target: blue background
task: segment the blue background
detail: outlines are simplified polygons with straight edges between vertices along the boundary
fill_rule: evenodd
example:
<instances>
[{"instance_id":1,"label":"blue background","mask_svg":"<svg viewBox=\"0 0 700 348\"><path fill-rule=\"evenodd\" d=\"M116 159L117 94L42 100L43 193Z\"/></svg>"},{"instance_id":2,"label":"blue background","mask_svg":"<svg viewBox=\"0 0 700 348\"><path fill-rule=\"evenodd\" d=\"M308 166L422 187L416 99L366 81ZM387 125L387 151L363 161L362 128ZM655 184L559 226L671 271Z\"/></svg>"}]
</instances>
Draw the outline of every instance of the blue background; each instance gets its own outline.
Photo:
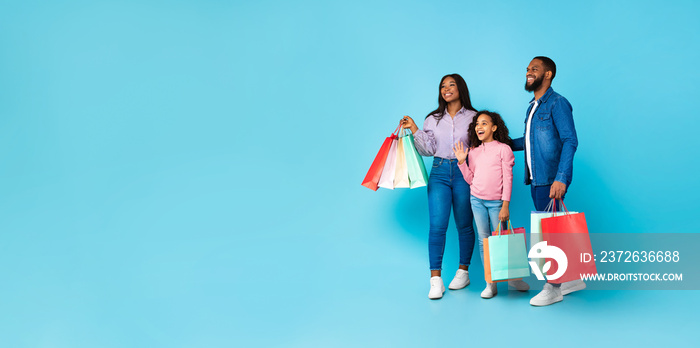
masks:
<instances>
[{"instance_id":1,"label":"blue background","mask_svg":"<svg viewBox=\"0 0 700 348\"><path fill-rule=\"evenodd\" d=\"M586 212L591 232L698 232L683 221L695 215L698 186L695 132L700 124L697 117L700 5L691 1L484 2L268 1L0 1L0 344L4 347L433 346L497 343L507 330L512 345L539 346L546 342L568 346L673 344L689 345L698 324L696 291L592 291L570 294L562 303L542 309L529 306L530 294L502 292L491 301L478 298L484 284L477 254L471 269L472 285L461 291L448 291L441 301L428 301L427 229L428 223L426 189L373 192L359 185L378 149L404 114L419 120L436 107L439 78L457 72L466 78L475 107L501 112L514 135L522 134L526 106L532 95L523 91L525 68L534 55L550 55L559 67L553 87L572 103L579 140L573 183L567 196L568 208ZM511 215L515 226L529 226L530 189L522 184L522 158L517 154ZM443 277L448 283L457 267L457 232L450 226Z\"/></svg>"}]
</instances>

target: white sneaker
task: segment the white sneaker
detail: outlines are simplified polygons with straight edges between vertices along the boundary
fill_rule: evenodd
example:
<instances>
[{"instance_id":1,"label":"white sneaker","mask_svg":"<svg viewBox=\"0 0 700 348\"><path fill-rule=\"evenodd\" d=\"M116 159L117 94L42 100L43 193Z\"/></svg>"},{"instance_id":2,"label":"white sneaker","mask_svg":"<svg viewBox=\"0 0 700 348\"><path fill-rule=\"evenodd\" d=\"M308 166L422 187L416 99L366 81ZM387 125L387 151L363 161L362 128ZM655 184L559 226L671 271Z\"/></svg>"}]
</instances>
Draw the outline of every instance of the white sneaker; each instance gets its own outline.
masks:
<instances>
[{"instance_id":1,"label":"white sneaker","mask_svg":"<svg viewBox=\"0 0 700 348\"><path fill-rule=\"evenodd\" d=\"M486 288L482 291L481 296L481 297L486 299L494 297L497 293L497 288L496 283L487 283L487 284Z\"/></svg>"},{"instance_id":2,"label":"white sneaker","mask_svg":"<svg viewBox=\"0 0 700 348\"><path fill-rule=\"evenodd\" d=\"M529 290L530 286L525 282L523 280L519 279L520 280L512 280L508 281L509 288L512 288L518 291L524 292Z\"/></svg>"},{"instance_id":3,"label":"white sneaker","mask_svg":"<svg viewBox=\"0 0 700 348\"><path fill-rule=\"evenodd\" d=\"M580 279L571 281L563 283L562 282L561 289L562 295L566 295L576 291L582 290L586 288L586 284Z\"/></svg>"},{"instance_id":4,"label":"white sneaker","mask_svg":"<svg viewBox=\"0 0 700 348\"><path fill-rule=\"evenodd\" d=\"M440 276L435 276L430 278L430 285L431 285L429 293L429 298L432 299L438 299L442 298L444 291L445 293L445 288L442 280Z\"/></svg>"},{"instance_id":5,"label":"white sneaker","mask_svg":"<svg viewBox=\"0 0 700 348\"><path fill-rule=\"evenodd\" d=\"M448 288L452 290L462 289L463 288L470 284L470 282L469 275L467 270L459 269L458 269L455 276L449 285Z\"/></svg>"},{"instance_id":6,"label":"white sneaker","mask_svg":"<svg viewBox=\"0 0 700 348\"><path fill-rule=\"evenodd\" d=\"M555 287L548 283L546 283L543 288L541 292L530 300L530 304L534 306L546 306L563 300L563 296L562 294L561 287Z\"/></svg>"}]
</instances>

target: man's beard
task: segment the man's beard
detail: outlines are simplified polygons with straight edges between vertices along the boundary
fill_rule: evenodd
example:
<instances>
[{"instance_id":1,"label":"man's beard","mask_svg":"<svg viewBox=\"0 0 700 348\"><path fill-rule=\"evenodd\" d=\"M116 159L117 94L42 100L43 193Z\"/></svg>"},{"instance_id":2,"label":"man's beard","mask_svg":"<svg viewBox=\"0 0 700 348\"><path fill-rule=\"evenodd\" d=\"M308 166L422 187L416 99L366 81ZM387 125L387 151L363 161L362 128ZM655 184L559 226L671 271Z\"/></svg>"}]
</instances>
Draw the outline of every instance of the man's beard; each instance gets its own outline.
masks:
<instances>
[{"instance_id":1,"label":"man's beard","mask_svg":"<svg viewBox=\"0 0 700 348\"><path fill-rule=\"evenodd\" d=\"M538 89L542 84L544 76L540 76L540 78L535 79L532 83L532 84L528 86L527 81L527 79L524 87L526 91L531 92L532 92Z\"/></svg>"}]
</instances>

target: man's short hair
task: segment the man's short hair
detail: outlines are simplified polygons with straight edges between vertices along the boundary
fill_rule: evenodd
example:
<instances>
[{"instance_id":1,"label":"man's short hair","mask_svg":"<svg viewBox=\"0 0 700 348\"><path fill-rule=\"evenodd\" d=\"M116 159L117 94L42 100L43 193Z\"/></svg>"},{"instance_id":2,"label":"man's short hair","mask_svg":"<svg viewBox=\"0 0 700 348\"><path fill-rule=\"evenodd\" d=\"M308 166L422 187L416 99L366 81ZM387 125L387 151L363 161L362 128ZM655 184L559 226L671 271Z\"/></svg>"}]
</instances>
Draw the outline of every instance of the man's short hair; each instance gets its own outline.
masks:
<instances>
[{"instance_id":1,"label":"man's short hair","mask_svg":"<svg viewBox=\"0 0 700 348\"><path fill-rule=\"evenodd\" d=\"M553 60L547 57L543 56L538 56L533 58L533 60L536 59L541 60L543 64L546 71L551 71L552 73L552 78L553 80L556 74L556 65Z\"/></svg>"}]
</instances>

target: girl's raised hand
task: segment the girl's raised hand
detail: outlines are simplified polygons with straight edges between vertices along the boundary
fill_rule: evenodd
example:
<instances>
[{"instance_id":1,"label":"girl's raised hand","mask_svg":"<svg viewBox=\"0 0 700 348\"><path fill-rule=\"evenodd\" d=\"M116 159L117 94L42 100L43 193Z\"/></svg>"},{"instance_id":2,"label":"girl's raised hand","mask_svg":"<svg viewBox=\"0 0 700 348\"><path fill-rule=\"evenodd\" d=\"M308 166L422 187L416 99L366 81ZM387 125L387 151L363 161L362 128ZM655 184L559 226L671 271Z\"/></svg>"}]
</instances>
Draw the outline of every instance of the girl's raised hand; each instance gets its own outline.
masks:
<instances>
[{"instance_id":1,"label":"girl's raised hand","mask_svg":"<svg viewBox=\"0 0 700 348\"><path fill-rule=\"evenodd\" d=\"M460 164L464 163L467 157L469 150L466 146L464 146L462 142L457 142L453 148L453 153L454 151L455 155L458 160L459 164Z\"/></svg>"}]
</instances>

